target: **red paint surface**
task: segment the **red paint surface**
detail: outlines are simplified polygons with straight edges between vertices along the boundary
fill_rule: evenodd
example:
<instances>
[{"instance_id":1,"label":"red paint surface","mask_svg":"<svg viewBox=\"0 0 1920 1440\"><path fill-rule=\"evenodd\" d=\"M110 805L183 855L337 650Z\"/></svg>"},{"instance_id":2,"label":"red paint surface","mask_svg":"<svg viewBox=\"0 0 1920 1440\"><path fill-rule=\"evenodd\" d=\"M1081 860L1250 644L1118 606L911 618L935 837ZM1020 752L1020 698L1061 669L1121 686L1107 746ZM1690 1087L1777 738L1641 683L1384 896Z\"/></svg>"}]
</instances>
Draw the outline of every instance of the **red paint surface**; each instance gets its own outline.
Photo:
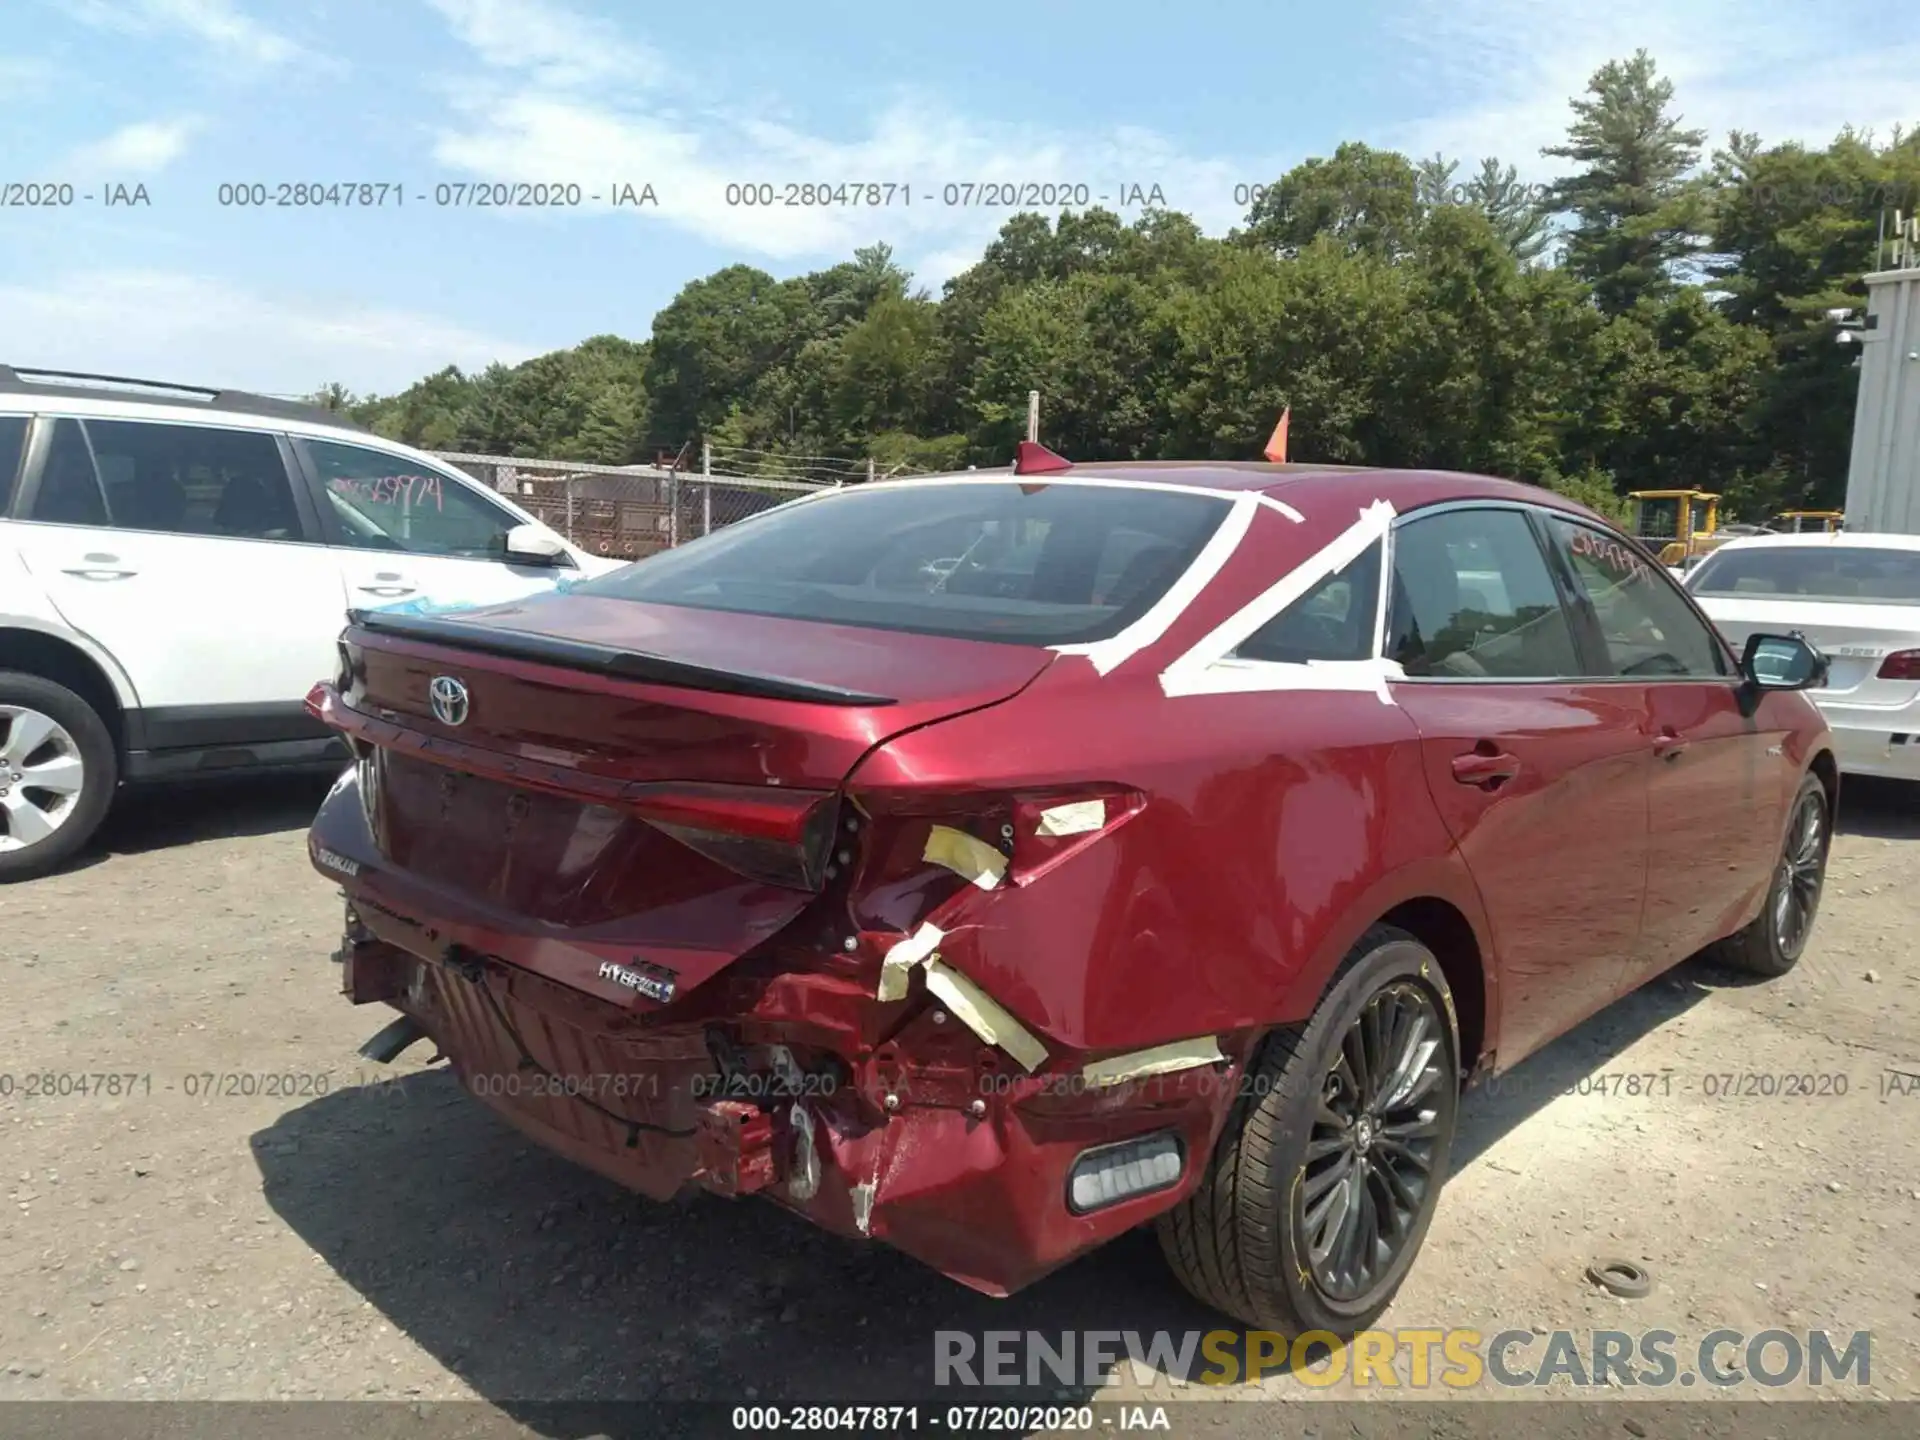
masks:
<instances>
[{"instance_id":1,"label":"red paint surface","mask_svg":"<svg viewBox=\"0 0 1920 1440\"><path fill-rule=\"evenodd\" d=\"M494 609L495 623L892 696L892 705L831 706L642 684L352 632L354 672L344 692L318 691L313 704L368 757L321 808L311 842L363 867L344 883L366 933L348 949L349 990L416 1014L472 1091L540 1142L656 1198L690 1185L769 1197L845 1234L868 1232L981 1289L1009 1291L1172 1203L1196 1180L1260 1035L1308 1016L1338 962L1368 925L1409 902L1452 914L1474 943L1451 978L1464 1013L1482 1017L1477 1058L1507 1065L1666 965L1749 919L1760 902L1797 780L1826 741L1816 710L1797 694L1743 698L1737 682L1510 685L1393 684L1390 704L1367 692L1164 696L1159 671L1382 497L1402 512L1455 497L1509 497L1583 513L1535 489L1438 473L1320 474L1193 466L1125 474L1233 489L1272 487L1305 521L1264 508L1228 566L1160 639L1102 677L1083 656L567 595ZM916 975L904 1001L874 999L883 953L929 918L946 932L939 954L1017 1016L1049 1052L1032 1077L938 1008ZM1092 840L1013 848L1011 880L986 891L921 858L931 825L953 825L996 847L1042 803L1103 796L1112 822ZM1183 1186L1080 1217L1066 1208L1067 1169L1088 1146L1171 1128L1187 1147ZM806 1075L822 1176L811 1198L794 1194L792 1107L714 1093L711 1031L764 1069L779 1044ZM654 822L797 845L817 802L834 807L826 875L816 892L745 877ZM1088 1060L1200 1035L1218 1037L1228 1063L1091 1092L1076 1077ZM455 731L431 719L426 685L435 674L458 674L471 689L472 719ZM678 988L664 1004L601 974L604 964L666 967ZM577 1096L535 1092L532 1075L563 1076Z\"/></svg>"}]
</instances>

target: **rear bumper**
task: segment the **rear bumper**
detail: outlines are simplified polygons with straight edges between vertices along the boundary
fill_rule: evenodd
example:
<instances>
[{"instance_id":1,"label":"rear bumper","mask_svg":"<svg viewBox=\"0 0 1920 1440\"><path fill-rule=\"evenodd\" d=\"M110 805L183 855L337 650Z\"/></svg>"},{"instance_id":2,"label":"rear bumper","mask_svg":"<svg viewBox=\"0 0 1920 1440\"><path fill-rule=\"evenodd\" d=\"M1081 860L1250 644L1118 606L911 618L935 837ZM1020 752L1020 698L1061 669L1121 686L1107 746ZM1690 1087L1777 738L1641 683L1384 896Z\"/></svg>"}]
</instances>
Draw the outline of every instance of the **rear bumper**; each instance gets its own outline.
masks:
<instances>
[{"instance_id":1,"label":"rear bumper","mask_svg":"<svg viewBox=\"0 0 1920 1440\"><path fill-rule=\"evenodd\" d=\"M1094 1088L1080 1079L1078 1058L1057 1053L1032 1076L922 996L883 1004L826 956L793 958L772 969L745 961L664 1007L624 1005L549 978L556 949L603 950L521 931L403 875L383 873L362 828L332 816L357 818L358 798L337 789L309 841L316 868L347 890L350 921L342 951L344 992L357 1003L385 1003L415 1018L450 1061L464 1088L536 1142L656 1200L696 1187L730 1195L758 1193L840 1235L883 1240L958 1281L990 1294L1007 1294L1168 1207L1193 1187L1239 1087L1239 1059ZM1178 1183L1080 1215L1068 1204L1069 1172L1085 1150L1164 1131L1178 1136L1183 1159ZM791 1085L724 1084L712 1045L717 1031L725 1044L785 1048L800 1074Z\"/></svg>"},{"instance_id":2,"label":"rear bumper","mask_svg":"<svg viewBox=\"0 0 1920 1440\"><path fill-rule=\"evenodd\" d=\"M1913 780L1920 780L1920 721L1902 711L1889 714L1886 724L1869 726L1857 723L1858 712L1844 717L1822 706L1831 727L1837 760L1843 773L1857 775ZM1891 729L1891 725L1913 723L1916 729L1909 731Z\"/></svg>"}]
</instances>

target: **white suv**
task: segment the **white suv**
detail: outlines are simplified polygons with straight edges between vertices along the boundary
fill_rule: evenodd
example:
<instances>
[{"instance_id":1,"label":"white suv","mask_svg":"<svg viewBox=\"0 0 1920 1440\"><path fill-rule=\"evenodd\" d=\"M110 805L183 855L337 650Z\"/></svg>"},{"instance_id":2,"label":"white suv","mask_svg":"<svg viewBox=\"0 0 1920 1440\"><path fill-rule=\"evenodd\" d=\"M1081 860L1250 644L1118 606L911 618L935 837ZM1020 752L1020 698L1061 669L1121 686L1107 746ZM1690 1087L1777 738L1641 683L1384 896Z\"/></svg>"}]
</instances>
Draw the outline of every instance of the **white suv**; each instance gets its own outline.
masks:
<instances>
[{"instance_id":1,"label":"white suv","mask_svg":"<svg viewBox=\"0 0 1920 1440\"><path fill-rule=\"evenodd\" d=\"M349 609L476 604L512 599L618 565L576 548L492 490L425 454L373 436L332 411L263 397L0 365L0 882L43 873L72 855L98 826L120 784L270 769L337 766L345 753L303 707L309 687L336 670L336 642Z\"/></svg>"}]
</instances>

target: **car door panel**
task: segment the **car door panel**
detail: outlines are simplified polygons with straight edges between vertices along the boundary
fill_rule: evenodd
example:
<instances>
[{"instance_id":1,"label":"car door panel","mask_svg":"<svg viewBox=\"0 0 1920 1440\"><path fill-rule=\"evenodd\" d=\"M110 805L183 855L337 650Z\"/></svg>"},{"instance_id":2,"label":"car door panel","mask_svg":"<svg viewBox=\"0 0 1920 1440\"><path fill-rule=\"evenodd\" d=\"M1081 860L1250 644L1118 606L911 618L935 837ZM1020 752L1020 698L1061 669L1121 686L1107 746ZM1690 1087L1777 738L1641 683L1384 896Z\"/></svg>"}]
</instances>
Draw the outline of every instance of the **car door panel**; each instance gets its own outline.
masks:
<instances>
[{"instance_id":1,"label":"car door panel","mask_svg":"<svg viewBox=\"0 0 1920 1440\"><path fill-rule=\"evenodd\" d=\"M1428 789L1481 895L1493 938L1503 997L1497 1042L1500 1065L1510 1065L1613 998L1639 953L1649 847L1645 718L1636 692L1577 679L1588 661L1533 523L1519 507L1469 506L1405 518L1394 533L1387 654L1408 676L1389 690L1418 728Z\"/></svg>"},{"instance_id":2,"label":"car door panel","mask_svg":"<svg viewBox=\"0 0 1920 1440\"><path fill-rule=\"evenodd\" d=\"M276 436L255 432L145 422L53 420L54 429L27 513L10 528L12 545L53 608L74 629L114 657L147 708L295 713L311 684L331 673L344 604L339 575L325 548L308 540ZM274 519L275 539L243 533ZM102 470L119 473L117 482L102 483Z\"/></svg>"},{"instance_id":3,"label":"car door panel","mask_svg":"<svg viewBox=\"0 0 1920 1440\"><path fill-rule=\"evenodd\" d=\"M1638 950L1648 849L1647 752L1641 738L1643 717L1629 698L1612 687L1438 683L1393 685L1390 692L1419 728L1429 791L1482 896L1499 959L1503 1000L1498 1049L1503 1069L1615 997ZM1511 778L1478 785L1461 777L1462 760L1493 758L1487 752L1506 756Z\"/></svg>"},{"instance_id":4,"label":"car door panel","mask_svg":"<svg viewBox=\"0 0 1920 1440\"><path fill-rule=\"evenodd\" d=\"M1785 803L1777 734L1769 735L1757 721L1728 651L1682 590L1632 546L1592 525L1556 514L1546 526L1618 687L1644 711L1651 829L1643 947L1626 978L1629 989L1729 932L1749 917L1768 880Z\"/></svg>"},{"instance_id":5,"label":"car door panel","mask_svg":"<svg viewBox=\"0 0 1920 1440\"><path fill-rule=\"evenodd\" d=\"M1784 732L1767 733L1744 709L1738 685L1729 682L1650 684L1647 694L1652 762L1649 800L1653 831L1647 914L1648 944L1636 984L1731 932L1753 914L1759 895L1770 881L1787 799L1780 782L1784 769L1776 752Z\"/></svg>"}]
</instances>

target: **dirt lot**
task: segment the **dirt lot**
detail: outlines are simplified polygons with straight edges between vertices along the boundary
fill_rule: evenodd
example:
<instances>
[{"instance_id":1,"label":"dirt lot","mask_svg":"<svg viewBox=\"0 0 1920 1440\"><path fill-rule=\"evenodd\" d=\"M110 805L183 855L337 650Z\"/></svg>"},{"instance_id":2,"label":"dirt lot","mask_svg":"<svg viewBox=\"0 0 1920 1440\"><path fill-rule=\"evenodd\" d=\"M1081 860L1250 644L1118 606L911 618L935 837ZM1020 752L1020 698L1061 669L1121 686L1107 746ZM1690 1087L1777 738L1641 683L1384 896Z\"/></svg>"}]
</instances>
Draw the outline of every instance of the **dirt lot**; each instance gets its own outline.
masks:
<instances>
[{"instance_id":1,"label":"dirt lot","mask_svg":"<svg viewBox=\"0 0 1920 1440\"><path fill-rule=\"evenodd\" d=\"M300 833L321 789L286 785L143 797L119 813L91 864L0 893L0 1119L0 1398L658 1399L923 1401L931 1394L935 1330L1213 1329L1222 1323L1175 1290L1148 1235L1134 1235L1004 1303L977 1297L889 1251L828 1238L762 1203L651 1205L531 1148L410 1051L395 1085L353 1053L382 1020L336 996L337 894L307 868ZM1383 1325L1504 1329L1871 1330L1873 1397L1920 1398L1920 1097L1890 1093L1920 1057L1920 801L1864 782L1850 788L1813 950L1785 981L1750 986L1697 961L1610 1009L1469 1102L1451 1181L1424 1256ZM1656 1284L1646 1300L1614 1300L1582 1278L1589 1260L1614 1253L1644 1261ZM1123 1364L1102 1390L997 1392L989 1400L1169 1395L1167 1379ZM1292 1403L1354 1393L1277 1375L1230 1398ZM228 1094L226 1077L269 1074L326 1094ZM83 1075L91 1093L26 1096L31 1077ZM1257 1412L1215 1403L1208 1420L1237 1430ZM1753 1076L1826 1076L1801 1096ZM1620 1435L1617 1414L1656 1414L1610 1405L1594 1434ZM1735 1389L1725 1395L1801 1399L1810 1392ZM104 1094L91 1077L136 1076ZM1626 1075L1666 1076L1628 1094Z\"/></svg>"}]
</instances>

